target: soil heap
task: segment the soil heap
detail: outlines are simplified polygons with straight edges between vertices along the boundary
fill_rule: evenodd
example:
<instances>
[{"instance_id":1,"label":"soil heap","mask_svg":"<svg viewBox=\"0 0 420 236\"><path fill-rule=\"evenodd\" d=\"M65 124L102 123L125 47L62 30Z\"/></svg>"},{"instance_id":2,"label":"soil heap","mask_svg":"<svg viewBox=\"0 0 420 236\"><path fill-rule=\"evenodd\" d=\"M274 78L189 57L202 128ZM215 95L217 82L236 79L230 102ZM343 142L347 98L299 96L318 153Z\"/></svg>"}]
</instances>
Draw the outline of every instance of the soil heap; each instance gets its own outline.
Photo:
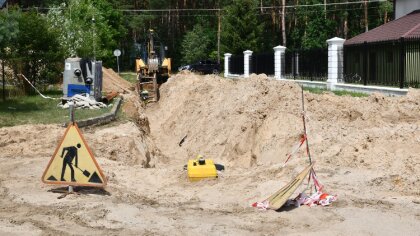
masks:
<instances>
[{"instance_id":1,"label":"soil heap","mask_svg":"<svg viewBox=\"0 0 420 236\"><path fill-rule=\"evenodd\" d=\"M361 98L335 95L329 92L320 94L304 93L310 149L319 180L324 184L327 192L338 195L338 201L329 207L303 207L280 211L259 211L250 207L251 203L265 198L283 186L307 164L307 158L302 150L283 167L286 156L298 142L303 130L301 99L301 88L293 81L275 81L263 75L253 75L248 79L225 79L214 75L202 76L184 72L174 76L160 88L161 100L157 103L142 104L131 84L122 80L115 72L104 70L104 91L117 89L124 98L124 115L119 121L103 126L82 128L83 134L108 180L106 190L80 189L81 195L70 195L63 199L56 199L59 194L50 192L58 187L41 184L40 178L65 129L57 125L28 125L0 128L0 234L51 235L63 234L80 235L188 235L192 234L227 235L417 235L420 229L420 154L420 91L410 89L408 95L403 97L388 97L378 94ZM199 153L227 166L216 180L206 180L190 183L182 167ZM185 136L184 144L178 145ZM304 183L299 190L306 188Z\"/></svg>"}]
</instances>

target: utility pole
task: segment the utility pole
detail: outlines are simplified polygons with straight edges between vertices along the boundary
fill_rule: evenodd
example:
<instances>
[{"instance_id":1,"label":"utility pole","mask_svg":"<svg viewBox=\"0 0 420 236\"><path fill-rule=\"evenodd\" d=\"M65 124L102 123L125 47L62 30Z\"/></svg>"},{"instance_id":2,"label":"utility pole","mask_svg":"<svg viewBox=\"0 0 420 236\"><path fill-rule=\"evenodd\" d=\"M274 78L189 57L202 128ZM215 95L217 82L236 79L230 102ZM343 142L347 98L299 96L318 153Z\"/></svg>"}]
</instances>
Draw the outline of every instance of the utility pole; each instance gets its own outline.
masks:
<instances>
[{"instance_id":1,"label":"utility pole","mask_svg":"<svg viewBox=\"0 0 420 236\"><path fill-rule=\"evenodd\" d=\"M364 3L364 10L365 26L365 31L366 33L369 29L368 28L368 0L365 0Z\"/></svg>"},{"instance_id":2,"label":"utility pole","mask_svg":"<svg viewBox=\"0 0 420 236\"><path fill-rule=\"evenodd\" d=\"M282 32L283 42L283 46L286 47L286 31L285 26L286 28L285 19L285 14L286 0L282 0L282 11L281 15L282 23Z\"/></svg>"},{"instance_id":3,"label":"utility pole","mask_svg":"<svg viewBox=\"0 0 420 236\"><path fill-rule=\"evenodd\" d=\"M220 45L221 29L221 11L219 7L218 16L218 26L217 43L218 59L217 58L219 65L220 63Z\"/></svg>"},{"instance_id":4,"label":"utility pole","mask_svg":"<svg viewBox=\"0 0 420 236\"><path fill-rule=\"evenodd\" d=\"M95 62L96 60L96 52L95 37L95 18L93 15L92 20L92 32L93 30L92 37L93 53L93 58Z\"/></svg>"},{"instance_id":5,"label":"utility pole","mask_svg":"<svg viewBox=\"0 0 420 236\"><path fill-rule=\"evenodd\" d=\"M327 18L327 6L326 3L327 5L327 0L324 0L324 15L326 20Z\"/></svg>"}]
</instances>

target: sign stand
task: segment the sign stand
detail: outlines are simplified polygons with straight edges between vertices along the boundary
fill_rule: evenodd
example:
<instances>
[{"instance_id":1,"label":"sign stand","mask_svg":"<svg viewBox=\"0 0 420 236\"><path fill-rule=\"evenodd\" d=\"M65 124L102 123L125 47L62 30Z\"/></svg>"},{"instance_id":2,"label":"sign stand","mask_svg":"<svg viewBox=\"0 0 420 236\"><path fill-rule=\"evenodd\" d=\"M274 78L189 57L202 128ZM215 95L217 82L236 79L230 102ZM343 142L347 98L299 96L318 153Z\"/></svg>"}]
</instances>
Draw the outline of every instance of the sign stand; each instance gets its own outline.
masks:
<instances>
[{"instance_id":1,"label":"sign stand","mask_svg":"<svg viewBox=\"0 0 420 236\"><path fill-rule=\"evenodd\" d=\"M114 57L115 55L117 59L117 68L118 74L120 74L119 61L119 56L121 55L121 51L119 49L115 49L117 50L114 50L113 55L114 53Z\"/></svg>"},{"instance_id":2,"label":"sign stand","mask_svg":"<svg viewBox=\"0 0 420 236\"><path fill-rule=\"evenodd\" d=\"M74 194L79 195L78 193L74 191L73 186L69 185L67 191L63 190L64 191L55 191L58 192L64 193L58 197L56 198L61 199L65 197L70 194ZM74 101L72 105L71 102L69 105L70 119L71 124L74 124Z\"/></svg>"},{"instance_id":3,"label":"sign stand","mask_svg":"<svg viewBox=\"0 0 420 236\"><path fill-rule=\"evenodd\" d=\"M105 188L107 180L101 169L96 161L92 152L78 127L74 117L74 104L70 103L69 109L70 113L70 121L63 137L56 149L42 176L42 182L49 184L56 184L69 186L67 188L56 190L52 190L53 192L64 193L59 198L63 198L69 194L78 194L74 188L78 186L95 187Z\"/></svg>"}]
</instances>

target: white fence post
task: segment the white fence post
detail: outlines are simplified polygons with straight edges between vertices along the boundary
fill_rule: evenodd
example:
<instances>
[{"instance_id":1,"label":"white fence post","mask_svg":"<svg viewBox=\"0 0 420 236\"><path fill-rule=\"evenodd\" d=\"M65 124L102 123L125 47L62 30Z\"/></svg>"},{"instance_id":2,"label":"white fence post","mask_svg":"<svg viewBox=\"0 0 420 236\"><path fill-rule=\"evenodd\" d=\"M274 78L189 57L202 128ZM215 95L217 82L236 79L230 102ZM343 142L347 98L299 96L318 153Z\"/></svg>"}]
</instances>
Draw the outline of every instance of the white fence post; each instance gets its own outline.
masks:
<instances>
[{"instance_id":1,"label":"white fence post","mask_svg":"<svg viewBox=\"0 0 420 236\"><path fill-rule=\"evenodd\" d=\"M330 89L334 90L336 84L343 79L343 47L345 39L341 39L341 38L336 37L331 39L327 40L328 48L328 73L327 88Z\"/></svg>"},{"instance_id":2,"label":"white fence post","mask_svg":"<svg viewBox=\"0 0 420 236\"><path fill-rule=\"evenodd\" d=\"M250 56L251 56L253 52L249 50L247 50L243 52L244 54L244 77L247 78L249 77L250 67L250 63L249 65L250 60Z\"/></svg>"},{"instance_id":3,"label":"white fence post","mask_svg":"<svg viewBox=\"0 0 420 236\"><path fill-rule=\"evenodd\" d=\"M228 77L230 72L229 71L230 57L233 55L229 53L225 53L224 56L224 77Z\"/></svg>"},{"instance_id":4,"label":"white fence post","mask_svg":"<svg viewBox=\"0 0 420 236\"><path fill-rule=\"evenodd\" d=\"M284 56L286 48L287 47L281 46L277 46L273 48L274 50L274 61L275 79L284 79L284 66L283 66L285 62L284 61Z\"/></svg>"}]
</instances>

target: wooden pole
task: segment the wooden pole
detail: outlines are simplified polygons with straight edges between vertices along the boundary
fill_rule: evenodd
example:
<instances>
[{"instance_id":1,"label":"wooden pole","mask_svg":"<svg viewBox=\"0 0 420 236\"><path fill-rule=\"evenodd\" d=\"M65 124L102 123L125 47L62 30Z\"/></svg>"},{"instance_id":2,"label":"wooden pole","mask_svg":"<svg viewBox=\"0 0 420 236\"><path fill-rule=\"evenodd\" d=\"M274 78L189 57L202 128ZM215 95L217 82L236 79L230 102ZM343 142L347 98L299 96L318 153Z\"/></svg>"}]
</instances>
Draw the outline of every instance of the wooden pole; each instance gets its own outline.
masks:
<instances>
[{"instance_id":1,"label":"wooden pole","mask_svg":"<svg viewBox=\"0 0 420 236\"><path fill-rule=\"evenodd\" d=\"M283 42L283 46L286 47L286 31L285 26L286 28L285 18L285 14L286 0L282 0L282 11L281 15L282 14L281 18L282 20L282 34Z\"/></svg>"},{"instance_id":2,"label":"wooden pole","mask_svg":"<svg viewBox=\"0 0 420 236\"><path fill-rule=\"evenodd\" d=\"M74 124L75 121L74 116L74 104L75 106L74 102L70 101L69 100L70 104L69 104L70 120L71 124Z\"/></svg>"},{"instance_id":3,"label":"wooden pole","mask_svg":"<svg viewBox=\"0 0 420 236\"><path fill-rule=\"evenodd\" d=\"M365 31L366 33L369 29L368 28L368 2L369 1L365 0L364 5L364 10L365 26Z\"/></svg>"},{"instance_id":4,"label":"wooden pole","mask_svg":"<svg viewBox=\"0 0 420 236\"><path fill-rule=\"evenodd\" d=\"M324 16L326 20L327 18L327 6L326 3L327 5L327 0L324 0Z\"/></svg>"},{"instance_id":5,"label":"wooden pole","mask_svg":"<svg viewBox=\"0 0 420 236\"><path fill-rule=\"evenodd\" d=\"M307 154L308 154L310 164L312 164L311 156L309 147L309 143L307 135L306 123L305 114L304 99L303 86L303 84L301 88L302 104L302 115L304 130L305 139L306 143Z\"/></svg>"},{"instance_id":6,"label":"wooden pole","mask_svg":"<svg viewBox=\"0 0 420 236\"><path fill-rule=\"evenodd\" d=\"M2 96L4 102L6 100L5 93L5 73L4 58L2 61L2 85L3 89Z\"/></svg>"},{"instance_id":7,"label":"wooden pole","mask_svg":"<svg viewBox=\"0 0 420 236\"><path fill-rule=\"evenodd\" d=\"M219 7L218 16L218 28L217 43L218 59L217 58L219 65L220 63L220 45L221 29L221 11Z\"/></svg>"}]
</instances>

